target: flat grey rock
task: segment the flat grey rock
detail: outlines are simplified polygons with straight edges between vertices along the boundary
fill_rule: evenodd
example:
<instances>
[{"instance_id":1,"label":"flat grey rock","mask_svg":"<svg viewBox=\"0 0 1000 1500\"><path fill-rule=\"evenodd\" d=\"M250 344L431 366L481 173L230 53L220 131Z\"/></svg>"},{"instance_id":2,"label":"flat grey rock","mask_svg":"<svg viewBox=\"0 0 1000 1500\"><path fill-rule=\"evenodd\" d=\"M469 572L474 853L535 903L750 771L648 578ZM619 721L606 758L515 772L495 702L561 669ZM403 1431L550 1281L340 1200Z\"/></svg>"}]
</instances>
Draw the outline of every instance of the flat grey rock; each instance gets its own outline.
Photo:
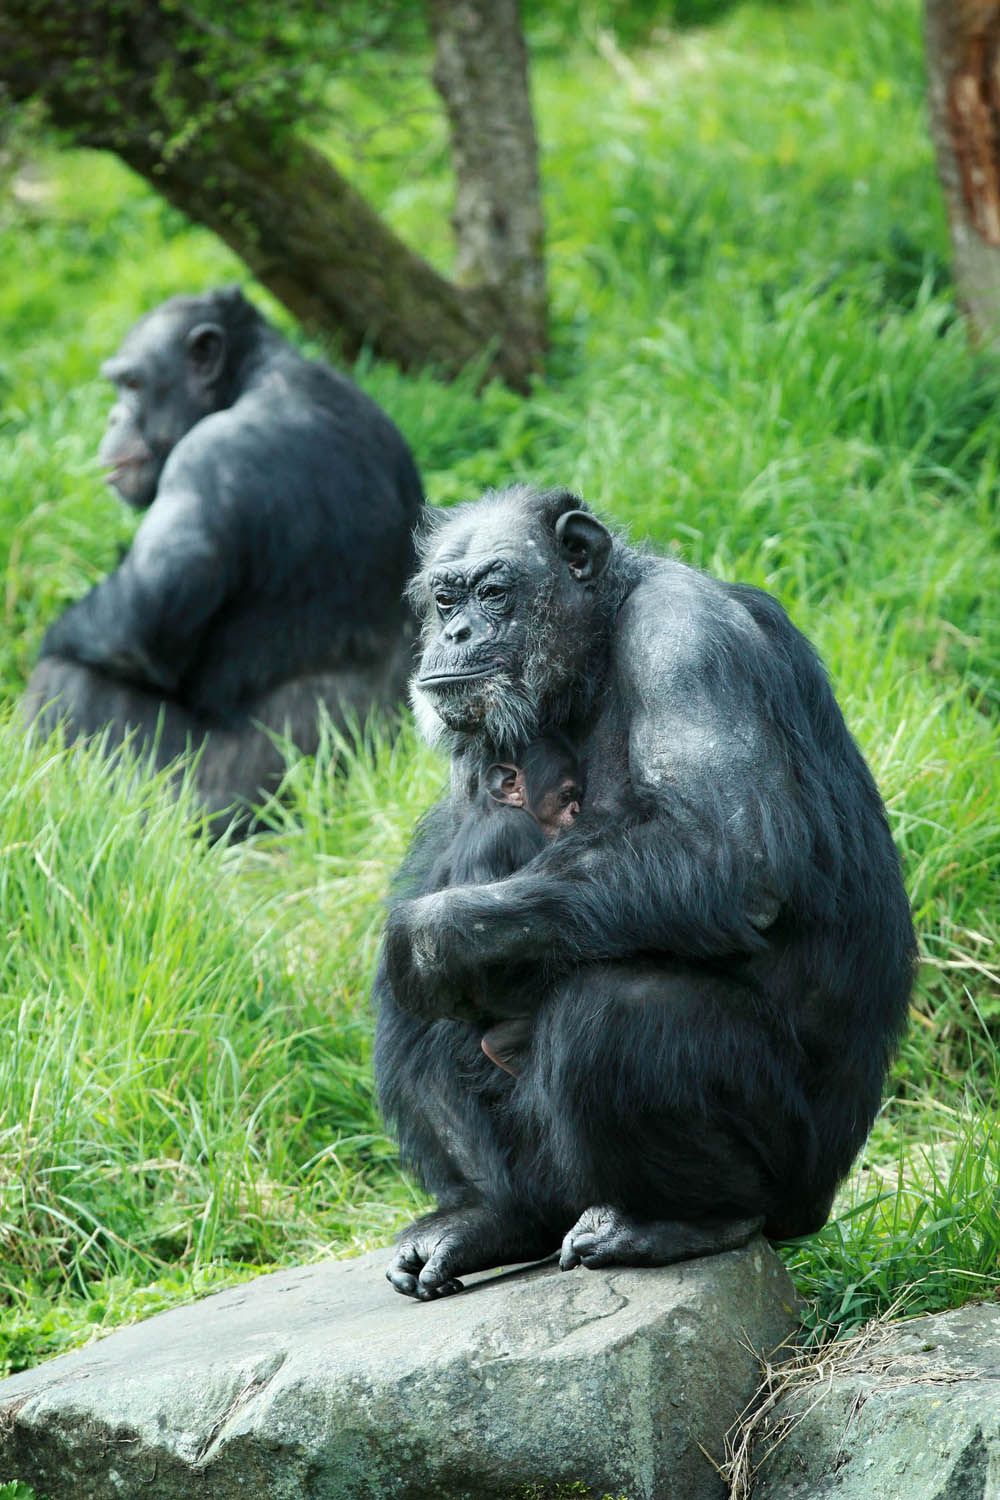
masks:
<instances>
[{"instance_id":1,"label":"flat grey rock","mask_svg":"<svg viewBox=\"0 0 1000 1500\"><path fill-rule=\"evenodd\" d=\"M805 1414L759 1472L754 1500L952 1500L1000 1500L1000 1306L982 1305L918 1319L889 1329L884 1339L838 1370L834 1363L832 1377L803 1389L776 1409L776 1415Z\"/></svg>"},{"instance_id":2,"label":"flat grey rock","mask_svg":"<svg viewBox=\"0 0 1000 1500\"><path fill-rule=\"evenodd\" d=\"M724 1434L755 1388L759 1369L746 1344L769 1351L795 1326L794 1291L774 1252L758 1240L744 1250L664 1269L561 1272L553 1265L469 1280L463 1294L422 1305L396 1295L382 1277L388 1252L274 1274L156 1317L0 1383L0 1479L19 1478L54 1500L394 1500L514 1500L529 1483L577 1480L632 1500L719 1500L726 1490L698 1444L721 1459Z\"/></svg>"}]
</instances>

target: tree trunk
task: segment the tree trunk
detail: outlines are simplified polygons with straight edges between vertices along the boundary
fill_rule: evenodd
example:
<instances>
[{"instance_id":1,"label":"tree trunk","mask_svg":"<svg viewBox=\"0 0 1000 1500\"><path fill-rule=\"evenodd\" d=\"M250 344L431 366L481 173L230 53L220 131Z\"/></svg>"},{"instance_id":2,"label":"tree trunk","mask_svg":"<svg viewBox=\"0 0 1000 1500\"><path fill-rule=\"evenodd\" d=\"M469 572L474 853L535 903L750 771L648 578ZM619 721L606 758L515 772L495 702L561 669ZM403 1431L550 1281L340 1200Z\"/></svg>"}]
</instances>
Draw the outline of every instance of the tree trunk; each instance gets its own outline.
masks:
<instances>
[{"instance_id":1,"label":"tree trunk","mask_svg":"<svg viewBox=\"0 0 1000 1500\"><path fill-rule=\"evenodd\" d=\"M955 278L959 296L968 313L974 336L985 344L1000 346L1000 4L995 0L926 0L925 21L931 127L947 204L953 248Z\"/></svg>"},{"instance_id":2,"label":"tree trunk","mask_svg":"<svg viewBox=\"0 0 1000 1500\"><path fill-rule=\"evenodd\" d=\"M366 345L405 368L431 363L450 376L490 349L489 372L522 389L544 344L539 325L545 310L537 292L522 312L516 301L528 279L482 267L473 285L454 285L404 244L326 158L277 122L213 84L218 57L205 47L206 23L169 0L5 0L0 11L0 85L16 100L41 97L55 123L82 145L113 151L183 212L216 232L283 304L312 329L337 339L349 355Z\"/></svg>"},{"instance_id":3,"label":"tree trunk","mask_svg":"<svg viewBox=\"0 0 1000 1500\"><path fill-rule=\"evenodd\" d=\"M516 0L427 0L427 11L435 46L434 83L444 101L451 127L452 153L457 185L453 223L457 240L456 272L460 281L492 287L500 294L512 335L521 338L532 355L541 353L545 343L546 305L543 247L544 235L538 173L538 153L530 97L527 55Z\"/></svg>"}]
</instances>

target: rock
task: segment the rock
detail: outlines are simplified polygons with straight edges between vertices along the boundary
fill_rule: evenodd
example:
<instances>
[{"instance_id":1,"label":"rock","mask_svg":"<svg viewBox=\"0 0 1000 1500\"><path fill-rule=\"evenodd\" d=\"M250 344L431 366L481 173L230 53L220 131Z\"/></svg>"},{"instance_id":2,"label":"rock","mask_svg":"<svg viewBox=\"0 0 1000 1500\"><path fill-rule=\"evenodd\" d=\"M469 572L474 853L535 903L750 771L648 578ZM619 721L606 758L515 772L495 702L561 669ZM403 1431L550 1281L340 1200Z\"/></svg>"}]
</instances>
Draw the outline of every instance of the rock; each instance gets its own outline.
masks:
<instances>
[{"instance_id":1,"label":"rock","mask_svg":"<svg viewBox=\"0 0 1000 1500\"><path fill-rule=\"evenodd\" d=\"M464 1293L428 1305L402 1299L382 1279L387 1253L273 1274L114 1333L102 1341L0 1382L0 1480L18 1477L52 1500L404 1500L514 1500L532 1482L576 1481L635 1500L718 1500L726 1490L699 1445L721 1458L724 1433L755 1388L759 1369L745 1342L769 1351L796 1322L792 1285L770 1248L759 1240L744 1250L661 1270L560 1271L553 1265L470 1279Z\"/></svg>"},{"instance_id":2,"label":"rock","mask_svg":"<svg viewBox=\"0 0 1000 1500\"><path fill-rule=\"evenodd\" d=\"M776 1417L801 1415L801 1420L760 1469L753 1500L953 1500L1000 1500L1000 1306L977 1306L888 1326L883 1338L831 1367L833 1375L803 1387L776 1408Z\"/></svg>"}]
</instances>

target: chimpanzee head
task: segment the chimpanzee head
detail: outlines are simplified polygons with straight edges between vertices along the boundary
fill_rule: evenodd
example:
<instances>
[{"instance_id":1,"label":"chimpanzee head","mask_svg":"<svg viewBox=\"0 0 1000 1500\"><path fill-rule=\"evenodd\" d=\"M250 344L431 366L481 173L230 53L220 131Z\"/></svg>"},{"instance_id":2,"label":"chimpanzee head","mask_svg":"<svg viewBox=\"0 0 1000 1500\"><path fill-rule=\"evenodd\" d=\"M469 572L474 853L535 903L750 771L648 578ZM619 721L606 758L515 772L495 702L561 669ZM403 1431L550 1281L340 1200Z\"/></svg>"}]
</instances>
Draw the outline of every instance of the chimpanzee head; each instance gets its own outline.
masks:
<instances>
[{"instance_id":1,"label":"chimpanzee head","mask_svg":"<svg viewBox=\"0 0 1000 1500\"><path fill-rule=\"evenodd\" d=\"M572 826L581 809L583 782L577 756L564 736L553 734L534 740L519 756L519 765L499 761L488 767L483 778L483 786L488 796L498 805L522 809L535 820L548 839Z\"/></svg>"},{"instance_id":2,"label":"chimpanzee head","mask_svg":"<svg viewBox=\"0 0 1000 1500\"><path fill-rule=\"evenodd\" d=\"M234 398L233 372L256 328L264 328L263 320L236 287L196 296L178 296L167 301L136 324L126 336L117 354L102 365L102 374L114 385L117 395L97 456L108 471L108 482L125 502L136 509L145 509L154 501L163 466L171 450L203 417L230 404Z\"/></svg>"},{"instance_id":3,"label":"chimpanzee head","mask_svg":"<svg viewBox=\"0 0 1000 1500\"><path fill-rule=\"evenodd\" d=\"M541 730L565 723L582 696L595 691L606 660L609 624L620 601L611 533L568 491L537 492L521 486L456 509L433 525L421 544L421 567L410 589L411 600L424 621L422 658L410 688L421 729L434 742L447 730L457 735L481 737L503 754L515 758L517 748L536 738Z\"/></svg>"}]
</instances>

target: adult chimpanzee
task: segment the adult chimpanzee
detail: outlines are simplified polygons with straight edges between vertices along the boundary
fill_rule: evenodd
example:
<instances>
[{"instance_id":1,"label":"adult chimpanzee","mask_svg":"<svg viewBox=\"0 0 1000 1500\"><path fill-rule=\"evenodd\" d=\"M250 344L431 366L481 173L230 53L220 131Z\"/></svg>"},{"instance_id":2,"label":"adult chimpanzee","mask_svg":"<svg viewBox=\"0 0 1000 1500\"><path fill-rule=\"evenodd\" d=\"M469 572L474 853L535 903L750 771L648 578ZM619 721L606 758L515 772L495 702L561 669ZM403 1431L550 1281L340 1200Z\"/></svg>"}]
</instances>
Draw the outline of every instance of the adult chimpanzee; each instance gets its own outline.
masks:
<instances>
[{"instance_id":1,"label":"adult chimpanzee","mask_svg":"<svg viewBox=\"0 0 1000 1500\"><path fill-rule=\"evenodd\" d=\"M562 1242L562 1265L660 1264L741 1245L757 1230L780 1239L817 1230L876 1113L887 1062L905 1018L915 951L909 912L882 804L812 649L769 595L627 547L570 494L517 489L460 509L429 535L411 596L425 614L424 652L412 689L422 727L453 753L452 799L428 818L403 869L410 893L391 908L380 975L377 1069L384 1110L439 1208L403 1233L388 1273L398 1291L427 1300L459 1289L461 1273L547 1254ZM578 749L587 798L574 825L506 880L432 891L431 873L488 766L542 733L558 730ZM518 1014L534 1011L530 1048L516 1079L489 1064L467 1017Z\"/></svg>"},{"instance_id":2,"label":"adult chimpanzee","mask_svg":"<svg viewBox=\"0 0 1000 1500\"><path fill-rule=\"evenodd\" d=\"M112 486L128 504L147 513L120 565L49 628L26 695L26 711L48 727L61 717L74 737L107 729L113 746L130 733L164 765L191 744L204 747L196 775L204 804L214 813L274 787L284 764L269 730L287 734L305 751L316 748L321 702L337 721L398 700L412 665L413 619L400 596L413 564L412 528L422 506L421 484L406 443L386 415L347 379L297 353L235 288L169 300L136 325L103 371L118 393L99 452Z\"/></svg>"},{"instance_id":3,"label":"adult chimpanzee","mask_svg":"<svg viewBox=\"0 0 1000 1500\"><path fill-rule=\"evenodd\" d=\"M504 878L529 862L558 833L570 827L581 809L582 787L576 755L563 736L548 735L537 739L516 754L517 764L495 763L487 768L457 833L433 870L428 888L490 883ZM489 1026L481 1038L481 1049L495 1064L515 1076L522 1070L524 1049L531 1035L531 1015L512 1016Z\"/></svg>"}]
</instances>

